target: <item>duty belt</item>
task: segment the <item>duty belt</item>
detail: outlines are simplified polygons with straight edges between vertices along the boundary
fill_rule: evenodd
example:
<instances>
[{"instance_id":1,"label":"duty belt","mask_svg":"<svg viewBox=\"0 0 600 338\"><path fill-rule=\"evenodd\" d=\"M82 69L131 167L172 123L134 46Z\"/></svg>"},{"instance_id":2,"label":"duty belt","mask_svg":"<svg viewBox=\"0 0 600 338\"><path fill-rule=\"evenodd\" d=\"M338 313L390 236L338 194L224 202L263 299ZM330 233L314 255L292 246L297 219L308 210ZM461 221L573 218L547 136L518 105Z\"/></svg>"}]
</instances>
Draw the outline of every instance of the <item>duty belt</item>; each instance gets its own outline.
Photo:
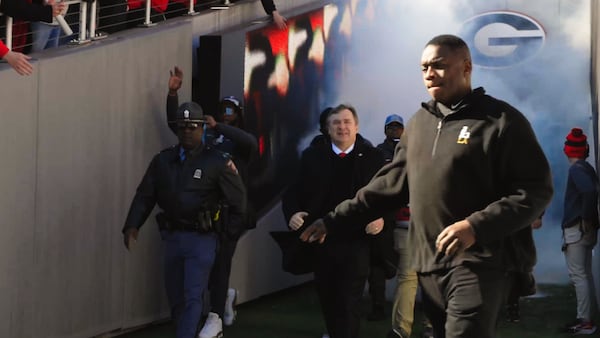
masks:
<instances>
[{"instance_id":1,"label":"duty belt","mask_svg":"<svg viewBox=\"0 0 600 338\"><path fill-rule=\"evenodd\" d=\"M163 213L157 213L156 218L160 230L173 231L182 231L204 233L212 232L213 230L211 224L207 224L204 222L195 221L191 221L183 219L173 219L169 218Z\"/></svg>"}]
</instances>

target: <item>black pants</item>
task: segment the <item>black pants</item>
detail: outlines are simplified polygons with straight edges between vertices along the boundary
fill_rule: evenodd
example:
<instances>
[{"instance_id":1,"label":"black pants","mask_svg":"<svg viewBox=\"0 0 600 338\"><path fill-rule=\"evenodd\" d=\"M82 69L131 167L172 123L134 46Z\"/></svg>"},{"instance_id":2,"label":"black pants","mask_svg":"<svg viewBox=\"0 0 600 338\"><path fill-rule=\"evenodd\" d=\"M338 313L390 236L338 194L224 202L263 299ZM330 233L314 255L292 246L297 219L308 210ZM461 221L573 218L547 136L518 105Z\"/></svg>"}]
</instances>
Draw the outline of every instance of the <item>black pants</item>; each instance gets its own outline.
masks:
<instances>
[{"instance_id":1,"label":"black pants","mask_svg":"<svg viewBox=\"0 0 600 338\"><path fill-rule=\"evenodd\" d=\"M394 237L393 233L395 225L393 222L386 220L384 228L379 234L369 237L370 254L370 269L368 278L369 284L369 293L371 297L372 305L372 311L376 312L379 311L383 312L385 304L385 292L386 280L396 276L396 267L399 259L398 254L394 248Z\"/></svg>"},{"instance_id":2,"label":"black pants","mask_svg":"<svg viewBox=\"0 0 600 338\"><path fill-rule=\"evenodd\" d=\"M385 290L386 280L384 267L380 264L371 262L368 278L369 286L369 292L371 299L373 312L384 311L385 303Z\"/></svg>"},{"instance_id":3,"label":"black pants","mask_svg":"<svg viewBox=\"0 0 600 338\"><path fill-rule=\"evenodd\" d=\"M418 273L419 281L423 291L423 302L425 314L430 320L434 330L434 337L439 338L463 338L467 337L488 338L494 338L497 319L500 310L504 303L509 282L507 273L502 271L465 265L461 265L453 268L432 273Z\"/></svg>"},{"instance_id":4,"label":"black pants","mask_svg":"<svg viewBox=\"0 0 600 338\"><path fill-rule=\"evenodd\" d=\"M360 306L362 294L368 274L369 256L368 242L364 240L351 241L333 240L328 243L327 240L319 252L320 257L315 270L315 281L317 292L328 332L331 338L357 338L360 325Z\"/></svg>"},{"instance_id":5,"label":"black pants","mask_svg":"<svg viewBox=\"0 0 600 338\"><path fill-rule=\"evenodd\" d=\"M225 303L229 286L229 281L231 270L232 259L237 245L237 239L231 239L221 233L218 244L218 248L213 266L211 271L208 289L210 292L210 301L211 307L210 311L218 314L222 319L224 314Z\"/></svg>"}]
</instances>

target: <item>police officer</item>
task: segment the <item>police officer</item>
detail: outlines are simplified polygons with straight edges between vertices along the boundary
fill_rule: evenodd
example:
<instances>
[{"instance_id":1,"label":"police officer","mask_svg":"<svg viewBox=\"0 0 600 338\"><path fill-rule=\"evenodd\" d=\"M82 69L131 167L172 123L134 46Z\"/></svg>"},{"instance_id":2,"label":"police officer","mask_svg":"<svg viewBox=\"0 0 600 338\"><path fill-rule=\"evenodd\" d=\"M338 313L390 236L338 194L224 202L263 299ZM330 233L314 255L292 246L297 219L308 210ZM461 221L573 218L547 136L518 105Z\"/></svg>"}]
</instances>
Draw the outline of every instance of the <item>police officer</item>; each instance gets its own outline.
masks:
<instances>
[{"instance_id":1,"label":"police officer","mask_svg":"<svg viewBox=\"0 0 600 338\"><path fill-rule=\"evenodd\" d=\"M220 101L215 116L205 115L206 127L204 141L207 146L217 150L231 157L244 182L248 184L248 170L249 164L258 151L258 144L255 136L243 130L244 126L243 110L240 101L232 96L227 96ZM197 338L212 338L222 331L223 324L227 326L232 325L236 316L235 305L237 290L229 287L229 280L231 272L232 262L238 240L242 234L244 229L237 233L230 232L219 236L218 249L209 282L210 298L210 305L207 319ZM170 72L169 87L166 103L168 127L176 133L176 122L174 118L178 105L178 90L180 89L183 77L183 71L177 65ZM255 228L256 224L256 217L251 204L249 202L245 225L247 229Z\"/></svg>"},{"instance_id":2,"label":"police officer","mask_svg":"<svg viewBox=\"0 0 600 338\"><path fill-rule=\"evenodd\" d=\"M238 232L243 225L243 218L246 207L246 190L233 162L219 152L204 147L202 142L204 121L201 107L194 102L186 102L178 108L175 118L179 144L161 152L153 158L138 188L130 208L123 230L125 246L129 249L131 244L137 240L138 231L156 204L163 210L157 215L161 236L165 244L165 284L173 319L176 325L178 338L191 338L195 337L203 306L202 295L207 286L210 272L215 256L217 241L217 231L225 231ZM222 212L228 216L227 229L218 229L221 213L218 205L227 205L228 211Z\"/></svg>"}]
</instances>

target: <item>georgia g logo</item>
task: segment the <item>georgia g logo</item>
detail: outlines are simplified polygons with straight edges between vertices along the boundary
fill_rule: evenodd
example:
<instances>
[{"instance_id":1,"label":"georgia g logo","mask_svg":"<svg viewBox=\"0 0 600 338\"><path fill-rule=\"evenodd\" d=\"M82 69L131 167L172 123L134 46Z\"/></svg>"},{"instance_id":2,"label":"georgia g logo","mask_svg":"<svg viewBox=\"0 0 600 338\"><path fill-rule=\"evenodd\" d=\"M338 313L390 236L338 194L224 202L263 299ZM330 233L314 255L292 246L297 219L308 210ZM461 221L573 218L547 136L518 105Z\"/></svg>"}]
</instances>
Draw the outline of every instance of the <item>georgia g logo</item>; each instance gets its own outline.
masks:
<instances>
[{"instance_id":1,"label":"georgia g logo","mask_svg":"<svg viewBox=\"0 0 600 338\"><path fill-rule=\"evenodd\" d=\"M507 67L524 61L532 57L543 47L546 35L542 26L534 19L518 13L502 11L495 11L482 14L469 19L462 26L460 35L471 48L473 63L485 67Z\"/></svg>"}]
</instances>

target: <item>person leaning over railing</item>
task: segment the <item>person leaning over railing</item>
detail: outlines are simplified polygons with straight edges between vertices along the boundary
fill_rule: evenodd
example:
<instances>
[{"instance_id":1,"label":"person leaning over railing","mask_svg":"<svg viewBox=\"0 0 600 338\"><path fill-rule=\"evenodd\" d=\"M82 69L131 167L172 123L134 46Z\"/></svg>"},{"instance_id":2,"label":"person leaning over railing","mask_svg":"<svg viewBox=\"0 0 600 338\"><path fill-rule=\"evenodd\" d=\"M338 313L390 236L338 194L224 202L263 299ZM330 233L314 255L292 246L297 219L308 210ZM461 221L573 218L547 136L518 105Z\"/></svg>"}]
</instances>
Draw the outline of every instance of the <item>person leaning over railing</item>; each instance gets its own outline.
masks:
<instances>
[{"instance_id":1,"label":"person leaning over railing","mask_svg":"<svg viewBox=\"0 0 600 338\"><path fill-rule=\"evenodd\" d=\"M8 63L18 74L23 75L29 75L32 73L33 69L32 65L29 62L30 57L21 53L11 51L0 39L0 57Z\"/></svg>"},{"instance_id":2,"label":"person leaning over railing","mask_svg":"<svg viewBox=\"0 0 600 338\"><path fill-rule=\"evenodd\" d=\"M64 10L66 5L63 3L58 3L54 0L50 0L47 5L43 6L31 4L24 0L0 0L0 12L5 15L24 20L33 21L40 21L51 22L53 18ZM0 40L0 58L4 59L19 75L29 75L33 72L33 67L29 62L30 57L18 52L12 51Z\"/></svg>"},{"instance_id":3,"label":"person leaning over railing","mask_svg":"<svg viewBox=\"0 0 600 338\"><path fill-rule=\"evenodd\" d=\"M275 3L274 5L274 0L261 0L261 3L266 13L272 17L273 21L278 28L281 29L286 29L287 27L286 23L287 19L280 14L276 8Z\"/></svg>"}]
</instances>

